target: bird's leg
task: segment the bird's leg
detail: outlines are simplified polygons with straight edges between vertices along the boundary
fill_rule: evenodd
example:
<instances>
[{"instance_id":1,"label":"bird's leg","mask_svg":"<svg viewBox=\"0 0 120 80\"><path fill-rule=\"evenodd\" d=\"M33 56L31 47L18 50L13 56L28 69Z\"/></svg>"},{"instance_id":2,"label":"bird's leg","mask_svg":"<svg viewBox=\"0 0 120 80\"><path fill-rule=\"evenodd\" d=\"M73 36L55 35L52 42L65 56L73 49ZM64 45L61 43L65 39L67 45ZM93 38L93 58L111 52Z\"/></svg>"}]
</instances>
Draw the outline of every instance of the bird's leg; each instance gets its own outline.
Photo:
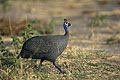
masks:
<instances>
[{"instance_id":1,"label":"bird's leg","mask_svg":"<svg viewBox=\"0 0 120 80\"><path fill-rule=\"evenodd\" d=\"M61 69L61 68L56 65L56 64L54 60L53 65L61 72L59 73L64 73Z\"/></svg>"},{"instance_id":2,"label":"bird's leg","mask_svg":"<svg viewBox=\"0 0 120 80\"><path fill-rule=\"evenodd\" d=\"M39 71L41 69L42 63L44 60L42 58L39 65Z\"/></svg>"}]
</instances>

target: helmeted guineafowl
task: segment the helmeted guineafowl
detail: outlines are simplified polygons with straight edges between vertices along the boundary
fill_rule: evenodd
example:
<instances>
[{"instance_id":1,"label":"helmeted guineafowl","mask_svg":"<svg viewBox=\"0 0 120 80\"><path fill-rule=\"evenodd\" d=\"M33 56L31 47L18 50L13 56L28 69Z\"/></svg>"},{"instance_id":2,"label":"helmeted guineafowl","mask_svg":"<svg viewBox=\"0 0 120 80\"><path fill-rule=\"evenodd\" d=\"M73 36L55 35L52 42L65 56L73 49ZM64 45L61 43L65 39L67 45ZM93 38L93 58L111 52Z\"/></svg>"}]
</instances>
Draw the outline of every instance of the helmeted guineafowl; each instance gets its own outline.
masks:
<instances>
[{"instance_id":1,"label":"helmeted guineafowl","mask_svg":"<svg viewBox=\"0 0 120 80\"><path fill-rule=\"evenodd\" d=\"M56 35L40 36L36 36L29 39L24 43L21 51L17 58L21 57L22 58L28 58L37 59L41 59L39 66L40 68L41 66L43 61L46 60L53 62L53 65L62 73L63 73L61 69L55 64L56 58L63 52L66 47L68 43L69 35L68 27L72 25L71 24L68 20L67 22L67 19L64 19L63 28L64 26L65 34L63 35Z\"/></svg>"}]
</instances>

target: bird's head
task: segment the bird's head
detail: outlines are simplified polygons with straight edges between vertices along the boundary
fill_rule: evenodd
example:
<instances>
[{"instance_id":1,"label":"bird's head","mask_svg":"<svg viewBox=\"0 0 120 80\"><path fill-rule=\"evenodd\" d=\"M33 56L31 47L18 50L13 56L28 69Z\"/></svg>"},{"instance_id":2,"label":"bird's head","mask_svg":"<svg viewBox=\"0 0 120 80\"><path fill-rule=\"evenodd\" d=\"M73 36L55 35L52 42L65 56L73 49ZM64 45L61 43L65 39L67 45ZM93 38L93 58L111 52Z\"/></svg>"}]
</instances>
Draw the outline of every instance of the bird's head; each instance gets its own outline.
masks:
<instances>
[{"instance_id":1,"label":"bird's head","mask_svg":"<svg viewBox=\"0 0 120 80\"><path fill-rule=\"evenodd\" d=\"M72 26L70 22L66 19L64 19L64 21L63 26L65 31L68 32L68 27L71 26Z\"/></svg>"}]
</instances>

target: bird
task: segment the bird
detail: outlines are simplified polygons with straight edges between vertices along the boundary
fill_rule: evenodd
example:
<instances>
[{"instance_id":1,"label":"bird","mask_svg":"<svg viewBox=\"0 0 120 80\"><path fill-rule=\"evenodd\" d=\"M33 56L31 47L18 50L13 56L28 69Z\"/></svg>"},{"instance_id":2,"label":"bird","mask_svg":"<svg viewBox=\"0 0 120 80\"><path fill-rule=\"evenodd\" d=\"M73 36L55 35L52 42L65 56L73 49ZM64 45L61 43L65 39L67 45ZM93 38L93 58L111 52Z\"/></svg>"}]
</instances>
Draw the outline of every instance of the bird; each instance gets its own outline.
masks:
<instances>
[{"instance_id":1,"label":"bird","mask_svg":"<svg viewBox=\"0 0 120 80\"><path fill-rule=\"evenodd\" d=\"M16 57L19 58L29 58L36 59L40 59L39 69L41 67L44 60L46 60L52 62L55 67L61 72L59 73L64 73L59 66L57 66L55 62L58 56L62 54L62 53L65 49L67 46L69 38L69 32L68 27L72 25L71 24L67 19L64 19L63 26L63 27L65 31L66 32L62 35L52 35L40 36L36 36L29 39L23 44L20 54Z\"/></svg>"}]
</instances>

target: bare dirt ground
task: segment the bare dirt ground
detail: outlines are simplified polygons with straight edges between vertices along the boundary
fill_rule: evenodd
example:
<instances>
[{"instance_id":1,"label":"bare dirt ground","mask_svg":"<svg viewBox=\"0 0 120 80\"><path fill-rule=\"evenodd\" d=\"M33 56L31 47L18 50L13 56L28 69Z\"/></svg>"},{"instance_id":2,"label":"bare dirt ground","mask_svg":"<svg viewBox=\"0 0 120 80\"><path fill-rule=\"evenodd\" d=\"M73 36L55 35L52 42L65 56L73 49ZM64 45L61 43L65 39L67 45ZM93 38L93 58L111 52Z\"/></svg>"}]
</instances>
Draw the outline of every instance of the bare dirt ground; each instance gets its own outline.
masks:
<instances>
[{"instance_id":1,"label":"bare dirt ground","mask_svg":"<svg viewBox=\"0 0 120 80\"><path fill-rule=\"evenodd\" d=\"M26 19L26 15L28 19L29 18L36 18L40 20L44 20L42 19L49 20L51 17L59 21L58 22L54 33L55 34L61 34L65 33L62 31L64 31L61 26L62 26L62 21L59 20L60 18L58 17L65 17L69 19L72 24L72 27L68 28L70 29L70 34L71 34L69 42L69 46L78 46L85 49L92 49L94 46L94 50L105 51L109 53L115 53L119 54L120 52L120 44L116 43L108 45L106 45L106 40L112 36L114 32L118 31L120 28L120 3L119 5L120 1L119 0L113 1L102 0L104 1L97 0L99 1L93 0L60 0L62 1L55 0L54 2L52 1L40 1L42 2L36 1L34 1L30 0L32 1L9 1L12 5L12 10L11 10L5 14L1 12L0 15L1 18L3 15L7 18L10 16L12 20L17 22L21 22ZM91 32L91 26L86 25L91 21L91 20L93 16L95 16L96 13L100 13L107 14L108 16L108 17L103 25L96 27L94 27L94 33L95 35L94 40L89 39L88 37ZM15 26L13 28L19 25L20 28L22 24L22 29L25 29L23 28L26 23L20 23ZM3 37L3 40L8 41L10 41L10 39L5 37ZM117 38L120 38L120 34L116 34ZM3 27L6 27L3 25L1 29L2 32ZM24 4L22 3L24 2ZM13 22L12 24L14 24ZM9 22L8 23L9 25Z\"/></svg>"}]
</instances>

